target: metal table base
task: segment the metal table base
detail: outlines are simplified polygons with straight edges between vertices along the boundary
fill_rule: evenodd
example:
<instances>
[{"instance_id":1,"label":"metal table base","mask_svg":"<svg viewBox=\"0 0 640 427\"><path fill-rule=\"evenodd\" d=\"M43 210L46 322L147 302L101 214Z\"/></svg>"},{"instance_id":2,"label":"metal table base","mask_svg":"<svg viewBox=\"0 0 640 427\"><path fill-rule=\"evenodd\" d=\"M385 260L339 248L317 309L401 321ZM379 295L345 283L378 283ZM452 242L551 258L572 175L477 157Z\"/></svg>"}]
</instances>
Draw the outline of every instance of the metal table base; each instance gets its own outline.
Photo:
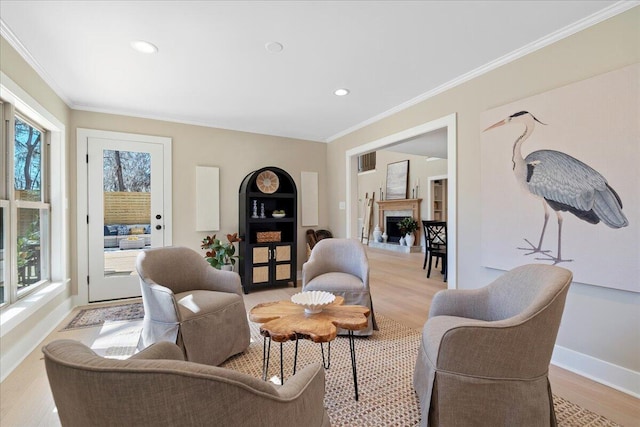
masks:
<instances>
[{"instance_id":1,"label":"metal table base","mask_svg":"<svg viewBox=\"0 0 640 427\"><path fill-rule=\"evenodd\" d=\"M357 367L355 351L355 343L353 331L348 330L348 335L354 387L355 395L355 400L358 401L359 393L358 394L357 373ZM263 341L263 365L262 369L263 375L263 380L266 381L268 373L271 349L271 338L267 336ZM331 361L331 341L328 342L327 357L325 361L324 343L320 343L323 365L324 369L329 369ZM282 384L284 381L283 352L283 343L280 341L280 377ZM298 336L295 337L295 348L293 368L293 376L296 372L298 352Z\"/></svg>"}]
</instances>

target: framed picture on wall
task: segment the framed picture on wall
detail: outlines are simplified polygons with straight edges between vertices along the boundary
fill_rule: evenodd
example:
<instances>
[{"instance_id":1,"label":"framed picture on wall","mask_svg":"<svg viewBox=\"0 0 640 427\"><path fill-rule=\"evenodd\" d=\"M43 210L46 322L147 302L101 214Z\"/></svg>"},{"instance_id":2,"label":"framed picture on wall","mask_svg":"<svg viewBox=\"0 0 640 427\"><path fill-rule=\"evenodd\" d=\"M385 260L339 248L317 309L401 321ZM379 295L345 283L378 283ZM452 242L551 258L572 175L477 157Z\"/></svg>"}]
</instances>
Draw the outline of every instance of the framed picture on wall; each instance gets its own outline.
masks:
<instances>
[{"instance_id":1,"label":"framed picture on wall","mask_svg":"<svg viewBox=\"0 0 640 427\"><path fill-rule=\"evenodd\" d=\"M409 170L409 160L408 160L387 164L386 193L386 200L403 199L407 199L407 195Z\"/></svg>"},{"instance_id":2,"label":"framed picture on wall","mask_svg":"<svg viewBox=\"0 0 640 427\"><path fill-rule=\"evenodd\" d=\"M560 87L485 111L482 115L479 129L481 145L482 265L493 269L508 270L523 264L538 263L561 266L570 269L576 282L640 293L639 273L640 269L640 199L638 189L640 181L640 127L638 121L640 110L640 94L638 83L640 64L632 65Z\"/></svg>"}]
</instances>

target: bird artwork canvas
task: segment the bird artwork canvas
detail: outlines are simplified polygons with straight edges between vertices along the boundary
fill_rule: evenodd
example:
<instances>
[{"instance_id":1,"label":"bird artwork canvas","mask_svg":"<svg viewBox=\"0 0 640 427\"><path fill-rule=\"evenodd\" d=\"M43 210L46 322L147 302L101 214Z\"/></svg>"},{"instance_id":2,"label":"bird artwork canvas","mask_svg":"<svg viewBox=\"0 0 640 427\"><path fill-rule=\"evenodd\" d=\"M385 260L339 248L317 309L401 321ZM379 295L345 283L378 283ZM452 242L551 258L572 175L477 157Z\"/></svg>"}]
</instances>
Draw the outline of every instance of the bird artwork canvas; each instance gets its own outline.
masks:
<instances>
[{"instance_id":1,"label":"bird artwork canvas","mask_svg":"<svg viewBox=\"0 0 640 427\"><path fill-rule=\"evenodd\" d=\"M482 213L483 265L506 270L525 263L535 262L561 265L572 270L576 281L632 291L640 293L640 175L638 166L640 162L640 64L629 67L579 82L497 108L483 114L481 126Z\"/></svg>"}]
</instances>

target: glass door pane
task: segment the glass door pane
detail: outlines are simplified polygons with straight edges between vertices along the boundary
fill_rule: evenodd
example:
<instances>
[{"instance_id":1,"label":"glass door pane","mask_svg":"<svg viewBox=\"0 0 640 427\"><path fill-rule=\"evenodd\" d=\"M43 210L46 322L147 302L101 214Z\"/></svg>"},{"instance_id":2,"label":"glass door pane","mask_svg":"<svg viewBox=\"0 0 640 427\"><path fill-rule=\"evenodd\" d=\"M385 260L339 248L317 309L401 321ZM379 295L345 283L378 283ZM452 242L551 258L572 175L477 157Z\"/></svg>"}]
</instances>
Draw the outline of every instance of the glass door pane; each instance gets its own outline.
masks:
<instances>
[{"instance_id":1,"label":"glass door pane","mask_svg":"<svg viewBox=\"0 0 640 427\"><path fill-rule=\"evenodd\" d=\"M23 208L17 208L17 219L18 223L17 232L17 258L18 280L18 293L22 292L29 286L39 282L42 278L41 257L42 248L41 241L41 221L39 209Z\"/></svg>"},{"instance_id":2,"label":"glass door pane","mask_svg":"<svg viewBox=\"0 0 640 427\"><path fill-rule=\"evenodd\" d=\"M121 276L136 275L135 263L138 253L151 245L151 154L146 152L124 151L105 149L103 153L103 182L104 192L103 196L104 210L104 276Z\"/></svg>"}]
</instances>

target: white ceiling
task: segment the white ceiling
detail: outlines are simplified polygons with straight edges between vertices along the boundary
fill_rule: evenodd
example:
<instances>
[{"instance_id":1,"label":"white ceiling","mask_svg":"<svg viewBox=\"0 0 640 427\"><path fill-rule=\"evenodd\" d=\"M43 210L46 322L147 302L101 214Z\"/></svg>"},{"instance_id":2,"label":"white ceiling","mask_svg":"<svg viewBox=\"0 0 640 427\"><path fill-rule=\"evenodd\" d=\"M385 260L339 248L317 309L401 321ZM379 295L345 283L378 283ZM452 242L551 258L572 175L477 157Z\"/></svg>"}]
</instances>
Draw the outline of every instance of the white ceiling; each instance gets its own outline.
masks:
<instances>
[{"instance_id":1,"label":"white ceiling","mask_svg":"<svg viewBox=\"0 0 640 427\"><path fill-rule=\"evenodd\" d=\"M501 64L639 4L635 2L596 1L278 1L25 1L1 0L0 5L1 33L34 67L71 108L151 118L258 133L327 142ZM146 55L131 50L130 41L142 39L159 46L158 54ZM272 41L284 44L283 52L275 54L265 50L265 44ZM334 89L345 87L352 92L343 98L333 95Z\"/></svg>"}]
</instances>

